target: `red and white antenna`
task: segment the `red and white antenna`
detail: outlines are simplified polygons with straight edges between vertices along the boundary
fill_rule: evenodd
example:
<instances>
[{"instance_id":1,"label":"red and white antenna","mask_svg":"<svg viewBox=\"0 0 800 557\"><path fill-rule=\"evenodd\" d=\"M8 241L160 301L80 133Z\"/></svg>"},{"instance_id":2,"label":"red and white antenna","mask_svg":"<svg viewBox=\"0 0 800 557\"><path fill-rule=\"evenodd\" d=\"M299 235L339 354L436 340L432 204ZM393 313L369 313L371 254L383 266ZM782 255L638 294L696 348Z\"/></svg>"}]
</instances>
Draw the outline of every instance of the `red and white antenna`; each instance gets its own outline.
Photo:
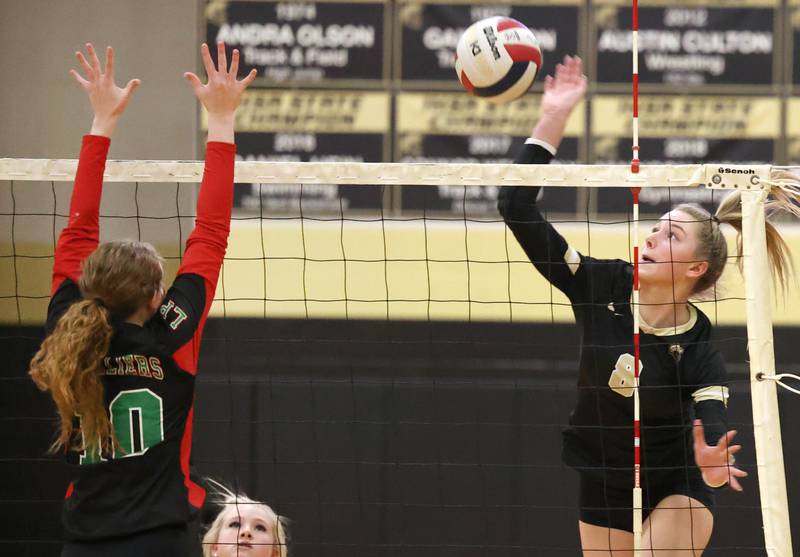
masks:
<instances>
[{"instance_id":1,"label":"red and white antenna","mask_svg":"<svg viewBox=\"0 0 800 557\"><path fill-rule=\"evenodd\" d=\"M631 310L633 318L634 371L634 464L633 513L634 557L641 557L642 529L641 453L640 401L639 392L640 353L639 330L639 188L634 186L631 190L633 198L633 232L632 236L633 250L633 269L634 273ZM635 174L639 172L640 166L638 91L639 82L638 67L638 0L632 0L632 100L633 104L632 115L632 149L631 172Z\"/></svg>"}]
</instances>

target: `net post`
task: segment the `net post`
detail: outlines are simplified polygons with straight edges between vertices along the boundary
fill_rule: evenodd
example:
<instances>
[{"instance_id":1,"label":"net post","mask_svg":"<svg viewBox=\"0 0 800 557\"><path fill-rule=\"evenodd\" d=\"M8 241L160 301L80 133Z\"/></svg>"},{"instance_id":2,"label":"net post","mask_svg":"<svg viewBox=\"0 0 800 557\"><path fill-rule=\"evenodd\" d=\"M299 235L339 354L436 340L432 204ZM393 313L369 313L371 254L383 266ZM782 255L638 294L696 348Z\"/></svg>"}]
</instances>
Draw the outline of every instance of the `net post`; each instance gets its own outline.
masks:
<instances>
[{"instance_id":1,"label":"net post","mask_svg":"<svg viewBox=\"0 0 800 557\"><path fill-rule=\"evenodd\" d=\"M776 384L771 381L760 380L760 374L775 375L775 366L771 311L771 276L767 252L765 202L769 191L746 191L741 191L743 255L743 272L745 281L746 311L750 368L754 436L758 469L763 528L767 553L770 557L788 557L792 555L791 536Z\"/></svg>"}]
</instances>

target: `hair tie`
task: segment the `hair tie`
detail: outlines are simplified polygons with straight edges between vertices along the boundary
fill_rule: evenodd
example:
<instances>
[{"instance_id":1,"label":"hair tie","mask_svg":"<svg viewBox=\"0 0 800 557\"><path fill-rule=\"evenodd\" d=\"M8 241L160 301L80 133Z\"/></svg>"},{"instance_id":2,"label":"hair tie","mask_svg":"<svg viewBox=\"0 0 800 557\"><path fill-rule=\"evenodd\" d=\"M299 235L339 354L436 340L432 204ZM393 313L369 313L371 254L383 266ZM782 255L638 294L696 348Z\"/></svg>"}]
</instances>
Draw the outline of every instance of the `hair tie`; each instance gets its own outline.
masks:
<instances>
[{"instance_id":1,"label":"hair tie","mask_svg":"<svg viewBox=\"0 0 800 557\"><path fill-rule=\"evenodd\" d=\"M719 225L721 224L721 222L717 215L712 215L711 217L712 221Z\"/></svg>"}]
</instances>

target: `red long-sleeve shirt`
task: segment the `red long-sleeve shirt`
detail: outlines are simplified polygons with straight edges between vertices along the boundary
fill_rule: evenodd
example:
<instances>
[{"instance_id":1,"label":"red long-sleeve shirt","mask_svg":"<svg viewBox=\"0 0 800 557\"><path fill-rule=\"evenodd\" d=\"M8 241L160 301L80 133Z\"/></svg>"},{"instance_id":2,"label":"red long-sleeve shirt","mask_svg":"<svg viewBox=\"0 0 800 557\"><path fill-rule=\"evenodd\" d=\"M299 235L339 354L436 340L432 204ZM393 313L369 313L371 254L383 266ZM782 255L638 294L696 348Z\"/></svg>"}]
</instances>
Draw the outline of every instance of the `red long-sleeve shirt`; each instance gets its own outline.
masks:
<instances>
[{"instance_id":1,"label":"red long-sleeve shirt","mask_svg":"<svg viewBox=\"0 0 800 557\"><path fill-rule=\"evenodd\" d=\"M73 472L62 514L66 537L75 540L96 539L129 534L166 525L186 523L191 507L200 508L206 495L202 488L191 480L189 473L194 382L203 327L212 302L227 245L231 215L235 145L210 141L207 146L204 175L198 198L196 225L188 239L182 264L157 313L143 326L115 320L111 347L104 361L102 379L106 403L121 449L110 455L68 453ZM110 139L89 135L84 137L70 208L70 216L56 246L51 298L46 326L49 333L69 306L82 297L78 286L82 262L99 243L99 212L104 168Z\"/></svg>"}]
</instances>

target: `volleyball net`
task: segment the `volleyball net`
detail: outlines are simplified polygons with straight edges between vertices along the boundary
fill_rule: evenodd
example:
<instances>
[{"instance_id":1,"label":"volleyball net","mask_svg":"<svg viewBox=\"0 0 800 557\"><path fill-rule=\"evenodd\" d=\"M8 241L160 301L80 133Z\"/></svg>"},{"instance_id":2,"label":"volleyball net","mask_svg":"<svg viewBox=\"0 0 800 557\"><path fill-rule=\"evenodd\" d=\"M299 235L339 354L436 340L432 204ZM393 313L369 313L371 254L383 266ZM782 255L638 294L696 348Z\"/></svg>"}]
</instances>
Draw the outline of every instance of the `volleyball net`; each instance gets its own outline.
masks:
<instances>
[{"instance_id":1,"label":"volleyball net","mask_svg":"<svg viewBox=\"0 0 800 557\"><path fill-rule=\"evenodd\" d=\"M784 187L787 168L764 165L642 165L637 174L624 165L559 165L237 162L235 206L229 247L204 340L198 379L193 461L197 474L222 479L266 500L280 514L293 519L294 554L472 555L575 554L576 475L560 461L560 436L574 401L579 341L568 299L540 276L494 209L498 186L545 186L541 205L549 220L578 252L597 258L632 261L637 239L626 188L639 188L652 203L639 216L642 238L667 207L690 198L712 209L731 190L741 191L744 212L743 282L733 253L713 299L695 302L716 327L716 343L727 359L730 377L730 424L745 447L736 464L751 473L743 497L722 491L717 498L715 533L707 555L792 554L777 388L772 325L797 326L793 292L774 315L764 233L764 202L770 189ZM14 352L12 371L4 380L11 413L2 420L41 442L2 463L9 472L28 465L48 475L57 465L43 456L52 416L20 401L18 394L32 388L24 367L46 312L55 240L66 219L76 160L0 159L3 290L0 294L4 346ZM202 178L203 162L155 161L108 161L101 224L102 239L130 237L154 243L174 273L193 222L196 185ZM409 188L435 188L450 199L449 211L399 207L397 201ZM60 496L13 488L5 502L10 508L57 512ZM548 210L548 201L562 191L578 192L579 211ZM598 215L597 191L618 190L619 210ZM791 247L800 248L800 235L789 221L779 225Z\"/></svg>"}]
</instances>

